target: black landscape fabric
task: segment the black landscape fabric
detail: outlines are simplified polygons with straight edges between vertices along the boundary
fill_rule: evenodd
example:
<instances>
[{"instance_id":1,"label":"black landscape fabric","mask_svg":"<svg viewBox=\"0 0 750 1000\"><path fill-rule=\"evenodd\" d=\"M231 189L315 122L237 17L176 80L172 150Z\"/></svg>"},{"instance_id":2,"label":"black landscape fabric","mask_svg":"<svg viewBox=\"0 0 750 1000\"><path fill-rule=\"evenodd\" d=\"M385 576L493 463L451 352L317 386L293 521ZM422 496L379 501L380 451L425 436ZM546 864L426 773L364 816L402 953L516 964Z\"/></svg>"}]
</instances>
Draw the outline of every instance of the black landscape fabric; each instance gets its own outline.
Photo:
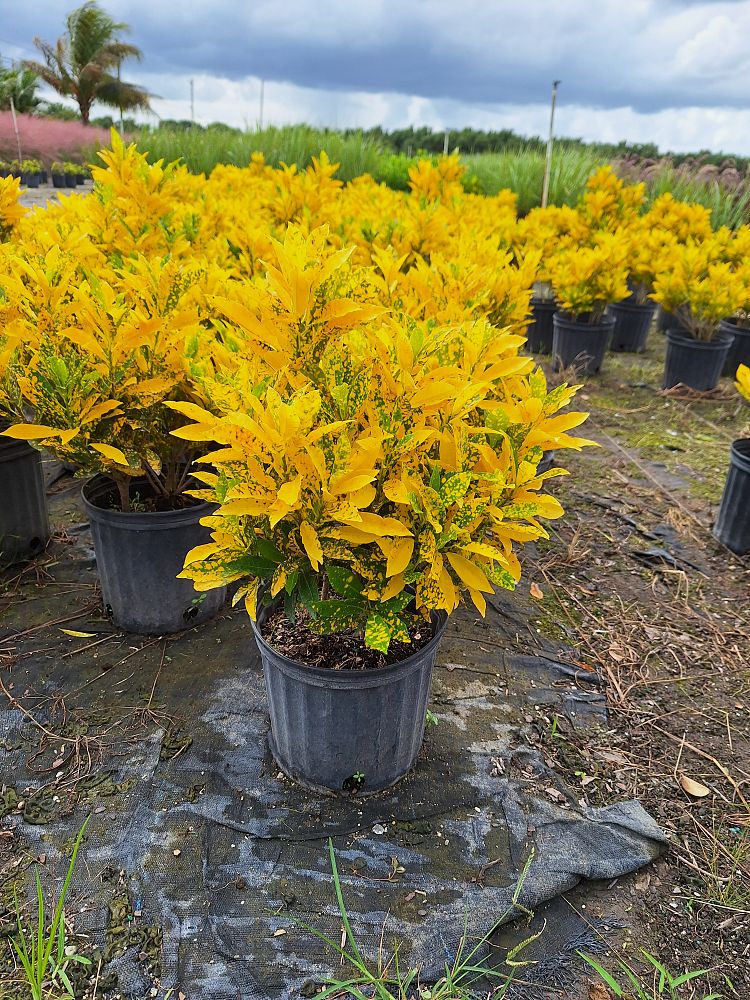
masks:
<instances>
[{"instance_id":1,"label":"black landscape fabric","mask_svg":"<svg viewBox=\"0 0 750 1000\"><path fill-rule=\"evenodd\" d=\"M437 659L425 745L414 771L393 790L369 797L324 798L300 789L281 776L267 749L268 720L259 658L245 612L227 610L209 625L166 640L115 633L99 610L93 553L78 496L80 483L67 476L53 487L52 511L58 532L42 574L28 569L4 598L0 637L6 692L0 699L0 817L13 836L14 851L45 856L44 872L62 875L72 840L87 813L92 813L67 906L78 932L90 934L104 953L100 996L147 997L156 977L193 998L259 1000L309 994L331 970L342 972L338 958L303 923L339 941L341 928L326 845L332 837L349 916L361 948L371 959L398 939L402 966L419 964L428 982L455 953L462 935L476 942L503 916L520 916L511 899L521 871L533 851L519 902L532 910L586 879L613 879L649 863L664 849L664 834L636 801L589 809L528 744L528 727L546 715L580 727L606 724L605 702L595 673L561 661L559 651L532 634L521 598L503 593L493 600L485 620L466 610L451 621Z\"/></svg>"}]
</instances>

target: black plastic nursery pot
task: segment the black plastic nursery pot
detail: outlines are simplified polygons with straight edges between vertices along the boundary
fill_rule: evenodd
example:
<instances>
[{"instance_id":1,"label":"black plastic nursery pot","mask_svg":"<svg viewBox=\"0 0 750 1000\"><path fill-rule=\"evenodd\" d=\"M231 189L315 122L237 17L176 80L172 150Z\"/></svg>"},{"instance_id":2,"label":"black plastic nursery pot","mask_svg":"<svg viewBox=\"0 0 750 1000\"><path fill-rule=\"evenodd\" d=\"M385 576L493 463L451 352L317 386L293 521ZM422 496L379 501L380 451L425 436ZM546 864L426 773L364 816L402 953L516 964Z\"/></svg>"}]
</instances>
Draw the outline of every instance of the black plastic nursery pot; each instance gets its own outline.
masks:
<instances>
[{"instance_id":1,"label":"black plastic nursery pot","mask_svg":"<svg viewBox=\"0 0 750 1000\"><path fill-rule=\"evenodd\" d=\"M40 454L25 442L0 437L0 559L4 562L16 562L31 558L44 550L50 535L47 503Z\"/></svg>"},{"instance_id":2,"label":"black plastic nursery pot","mask_svg":"<svg viewBox=\"0 0 750 1000\"><path fill-rule=\"evenodd\" d=\"M710 391L716 387L724 367L727 355L732 345L733 339L732 334L719 330L711 341L696 340L680 330L669 330L666 335L667 343L663 388L668 389L680 384L698 391Z\"/></svg>"},{"instance_id":3,"label":"black plastic nursery pot","mask_svg":"<svg viewBox=\"0 0 750 1000\"><path fill-rule=\"evenodd\" d=\"M554 300L549 299L531 298L531 319L526 334L526 350L531 353L538 354L548 354L552 352L553 329L553 316L557 306Z\"/></svg>"},{"instance_id":4,"label":"black plastic nursery pot","mask_svg":"<svg viewBox=\"0 0 750 1000\"><path fill-rule=\"evenodd\" d=\"M627 300L609 306L608 311L615 321L610 350L617 352L641 352L645 350L648 335L656 308L655 303L638 304Z\"/></svg>"},{"instance_id":5,"label":"black plastic nursery pot","mask_svg":"<svg viewBox=\"0 0 750 1000\"><path fill-rule=\"evenodd\" d=\"M750 366L750 327L741 326L731 320L723 320L718 328L723 332L731 333L733 337L733 342L728 353L722 374L734 377L738 366L742 364Z\"/></svg>"},{"instance_id":6,"label":"black plastic nursery pot","mask_svg":"<svg viewBox=\"0 0 750 1000\"><path fill-rule=\"evenodd\" d=\"M36 172L28 172L30 173L23 172L21 175L21 182L24 187L33 189L34 188L38 188L40 184L40 175Z\"/></svg>"},{"instance_id":7,"label":"black plastic nursery pot","mask_svg":"<svg viewBox=\"0 0 750 1000\"><path fill-rule=\"evenodd\" d=\"M598 323L587 323L571 320L560 312L556 312L553 319L554 329L552 354L554 371L561 371L572 365L582 374L595 374L599 372L610 344L615 322L614 318L606 316Z\"/></svg>"},{"instance_id":8,"label":"black plastic nursery pot","mask_svg":"<svg viewBox=\"0 0 750 1000\"><path fill-rule=\"evenodd\" d=\"M713 533L718 540L736 554L743 555L750 552L750 437L733 441L730 452L730 465Z\"/></svg>"},{"instance_id":9,"label":"black plastic nursery pot","mask_svg":"<svg viewBox=\"0 0 750 1000\"><path fill-rule=\"evenodd\" d=\"M99 475L89 480L82 489L83 502L90 522L103 601L116 627L140 634L171 634L207 621L219 611L225 601L226 589L221 587L198 595L190 580L176 578L183 567L184 557L192 547L210 540L209 531L198 522L213 510L211 504L201 503L177 510L145 512L139 511L124 512L120 510L115 486L109 478ZM148 491L146 480L136 479L131 484L131 497L137 490Z\"/></svg>"},{"instance_id":10,"label":"black plastic nursery pot","mask_svg":"<svg viewBox=\"0 0 750 1000\"><path fill-rule=\"evenodd\" d=\"M58 174L54 173L51 175L52 179L52 183L53 187L58 189L67 187L66 178L65 174Z\"/></svg>"},{"instance_id":11,"label":"black plastic nursery pot","mask_svg":"<svg viewBox=\"0 0 750 1000\"><path fill-rule=\"evenodd\" d=\"M358 788L364 795L393 785L413 767L423 740L431 678L437 650L448 621L444 613L432 613L433 638L409 658L377 669L341 670L308 666L279 653L264 639L261 629L276 604L260 609L253 629L262 661L271 725L269 743L273 756L284 773L303 786L327 794Z\"/></svg>"},{"instance_id":12,"label":"black plastic nursery pot","mask_svg":"<svg viewBox=\"0 0 750 1000\"><path fill-rule=\"evenodd\" d=\"M65 188L76 188L76 175L72 174L65 174Z\"/></svg>"}]
</instances>

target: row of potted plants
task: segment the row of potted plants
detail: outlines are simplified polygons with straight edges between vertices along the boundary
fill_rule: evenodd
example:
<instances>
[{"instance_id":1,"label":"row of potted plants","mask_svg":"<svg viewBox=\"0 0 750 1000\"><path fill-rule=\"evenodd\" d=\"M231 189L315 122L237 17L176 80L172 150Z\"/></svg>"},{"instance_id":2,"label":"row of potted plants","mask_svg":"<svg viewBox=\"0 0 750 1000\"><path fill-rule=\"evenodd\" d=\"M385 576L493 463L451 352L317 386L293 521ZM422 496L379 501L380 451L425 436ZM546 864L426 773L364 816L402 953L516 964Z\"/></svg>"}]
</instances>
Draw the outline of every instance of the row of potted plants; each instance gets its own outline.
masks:
<instances>
[{"instance_id":1,"label":"row of potted plants","mask_svg":"<svg viewBox=\"0 0 750 1000\"><path fill-rule=\"evenodd\" d=\"M47 170L39 159L27 159L23 160L0 161L0 178L7 177L19 177L24 187L31 188L36 188L43 184L50 182L57 188L73 188L84 183L89 175L88 169L81 165L70 161L53 161Z\"/></svg>"},{"instance_id":2,"label":"row of potted plants","mask_svg":"<svg viewBox=\"0 0 750 1000\"><path fill-rule=\"evenodd\" d=\"M750 362L750 231L746 226L733 233L724 228L713 232L706 208L680 203L667 194L656 200L648 211L639 215L641 195L605 170L594 175L577 209L536 209L518 226L523 239L537 239L544 249L531 311L528 348L535 353L551 353L557 366L565 368L572 363L588 375L599 371L607 351L643 351L656 309L660 305L660 328L668 335L663 388L683 384L700 391L714 389L721 374L732 375L739 364Z\"/></svg>"}]
</instances>

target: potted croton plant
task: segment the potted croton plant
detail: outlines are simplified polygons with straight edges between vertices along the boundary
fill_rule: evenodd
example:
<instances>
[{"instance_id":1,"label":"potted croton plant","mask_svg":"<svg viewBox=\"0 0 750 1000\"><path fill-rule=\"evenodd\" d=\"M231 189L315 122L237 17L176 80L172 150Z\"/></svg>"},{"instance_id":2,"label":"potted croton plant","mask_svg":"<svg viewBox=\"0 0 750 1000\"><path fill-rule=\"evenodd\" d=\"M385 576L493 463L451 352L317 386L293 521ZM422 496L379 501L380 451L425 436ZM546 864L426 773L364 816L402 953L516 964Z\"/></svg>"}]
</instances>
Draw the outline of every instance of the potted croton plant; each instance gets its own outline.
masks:
<instances>
[{"instance_id":1,"label":"potted croton plant","mask_svg":"<svg viewBox=\"0 0 750 1000\"><path fill-rule=\"evenodd\" d=\"M655 279L653 297L680 325L667 330L667 347L663 385L666 390L680 384L698 391L710 391L716 387L733 343L733 333L721 326L724 318L735 314L743 294L742 279L731 262L724 259L724 247L714 235L702 241L671 245L660 257L660 272Z\"/></svg>"},{"instance_id":2,"label":"potted croton plant","mask_svg":"<svg viewBox=\"0 0 750 1000\"><path fill-rule=\"evenodd\" d=\"M585 238L587 232L585 224L576 210L568 206L535 207L517 222L513 236L513 243L516 254L523 258L536 251L540 257L530 300L529 321L526 333L526 350L533 354L548 354L552 353L553 329L553 316L558 307L546 263L563 247Z\"/></svg>"},{"instance_id":3,"label":"potted croton plant","mask_svg":"<svg viewBox=\"0 0 750 1000\"><path fill-rule=\"evenodd\" d=\"M0 438L0 561L10 563L34 557L45 548L50 534L46 496L40 454L23 441ZM7 429L23 413L23 403L16 377L28 358L30 342L13 329L16 312L13 294L19 280L16 275L17 261L9 244L0 245L0 431Z\"/></svg>"},{"instance_id":4,"label":"potted croton plant","mask_svg":"<svg viewBox=\"0 0 750 1000\"><path fill-rule=\"evenodd\" d=\"M235 582L234 602L244 601L261 655L270 712L270 747L282 771L301 783L324 792L376 791L394 783L413 766L422 741L432 668L446 620L466 597L482 615L495 586L513 588L521 575L515 545L546 534L539 520L561 516L559 501L544 492L545 480L561 471L536 474L544 448L579 447L586 442L566 434L585 419L584 413L558 413L576 391L564 386L548 394L542 372L517 353L524 339L472 316L445 326L386 311L369 297L375 280L370 268L351 268L348 251L329 248L320 229L307 237L291 226L264 282L234 283L218 306L234 349L207 363L200 379L207 406L173 402L170 408L193 421L174 433L184 441L215 441L218 447L200 459L211 467L195 476L205 485L193 494L218 508L209 519L213 539L188 553L183 574L200 592Z\"/></svg>"},{"instance_id":5,"label":"potted croton plant","mask_svg":"<svg viewBox=\"0 0 750 1000\"><path fill-rule=\"evenodd\" d=\"M195 449L186 447L170 435L176 417L164 401L194 398L188 376L187 341L192 338L195 351L201 331L190 293L202 272L168 260L131 259L116 270L100 262L97 275L82 276L77 261L66 257L55 247L38 265L45 281L33 281L33 258L25 263L32 275L19 294L21 314L15 325L19 337L28 332L31 346L17 371L17 383L29 420L15 423L3 432L6 437L47 449L89 478L83 488L83 502L90 521L104 605L117 627L145 634L171 633L205 620L219 610L224 596L221 588L200 602L187 581L176 579L186 551L209 536L200 521L211 508L186 494Z\"/></svg>"},{"instance_id":6,"label":"potted croton plant","mask_svg":"<svg viewBox=\"0 0 750 1000\"><path fill-rule=\"evenodd\" d=\"M581 373L592 374L599 372L611 341L615 320L607 311L608 306L626 297L629 293L627 282L627 262L628 238L620 231L611 232L603 231L593 235L590 244L565 247L555 254L547 264L559 310L554 314L553 361L556 370L563 370L573 365Z\"/></svg>"},{"instance_id":7,"label":"potted croton plant","mask_svg":"<svg viewBox=\"0 0 750 1000\"><path fill-rule=\"evenodd\" d=\"M737 291L734 313L721 321L719 330L731 334L733 339L723 369L723 375L734 375L740 365L750 367L750 264L747 259L750 254L750 227L745 226L734 235L733 241L736 245L735 253L739 256L735 263Z\"/></svg>"},{"instance_id":8,"label":"potted croton plant","mask_svg":"<svg viewBox=\"0 0 750 1000\"><path fill-rule=\"evenodd\" d=\"M733 552L742 555L750 552L750 433L732 442L730 453L730 465L714 529L714 536ZM736 386L741 395L750 403L750 367L741 364L736 371Z\"/></svg>"},{"instance_id":9,"label":"potted croton plant","mask_svg":"<svg viewBox=\"0 0 750 1000\"><path fill-rule=\"evenodd\" d=\"M657 307L651 296L656 275L657 262L664 249L664 232L654 228L648 214L631 222L628 231L630 243L628 254L629 269L627 281L630 294L620 301L611 303L608 308L608 313L615 321L610 349L615 352L643 352Z\"/></svg>"}]
</instances>

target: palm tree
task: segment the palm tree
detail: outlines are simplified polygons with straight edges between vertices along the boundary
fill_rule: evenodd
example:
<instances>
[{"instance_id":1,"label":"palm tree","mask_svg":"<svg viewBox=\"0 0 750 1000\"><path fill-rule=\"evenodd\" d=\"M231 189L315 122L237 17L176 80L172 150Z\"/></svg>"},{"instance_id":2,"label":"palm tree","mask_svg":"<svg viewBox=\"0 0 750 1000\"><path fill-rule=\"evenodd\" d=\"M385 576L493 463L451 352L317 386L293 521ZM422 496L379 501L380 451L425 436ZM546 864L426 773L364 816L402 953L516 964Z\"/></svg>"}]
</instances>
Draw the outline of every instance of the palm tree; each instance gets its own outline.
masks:
<instances>
[{"instance_id":1,"label":"palm tree","mask_svg":"<svg viewBox=\"0 0 750 1000\"><path fill-rule=\"evenodd\" d=\"M20 113L33 112L41 102L35 92L39 82L38 77L34 72L25 67L14 66L10 69L0 70L0 110L5 110L11 107L11 98L16 111Z\"/></svg>"},{"instance_id":2,"label":"palm tree","mask_svg":"<svg viewBox=\"0 0 750 1000\"><path fill-rule=\"evenodd\" d=\"M140 59L143 52L136 46L120 41L117 34L130 30L127 24L115 22L94 0L88 1L70 13L66 20L66 32L54 45L38 38L33 42L43 55L44 62L26 61L25 66L36 74L61 95L73 97L79 105L82 123L88 124L92 104L96 101L121 110L149 109L149 95L146 90L120 79L119 71L122 61L128 58Z\"/></svg>"}]
</instances>

